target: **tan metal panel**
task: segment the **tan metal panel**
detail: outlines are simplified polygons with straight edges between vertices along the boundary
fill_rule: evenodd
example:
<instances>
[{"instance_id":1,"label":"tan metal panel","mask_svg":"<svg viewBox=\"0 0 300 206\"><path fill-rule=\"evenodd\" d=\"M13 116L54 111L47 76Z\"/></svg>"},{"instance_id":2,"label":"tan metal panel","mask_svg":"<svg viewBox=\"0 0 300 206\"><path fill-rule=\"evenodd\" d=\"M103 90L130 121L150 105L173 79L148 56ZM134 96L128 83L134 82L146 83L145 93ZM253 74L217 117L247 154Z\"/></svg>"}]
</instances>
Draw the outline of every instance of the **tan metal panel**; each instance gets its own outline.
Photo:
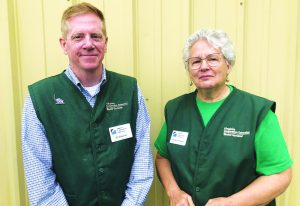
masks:
<instances>
[{"instance_id":1,"label":"tan metal panel","mask_svg":"<svg viewBox=\"0 0 300 206\"><path fill-rule=\"evenodd\" d=\"M6 8L8 8L8 4L6 0L0 0L0 25L1 35L0 58L1 56L0 65L0 114L1 118L0 131L0 165L1 163L0 172L0 205L20 205L19 180L18 176L17 153L16 126L14 122L16 121L14 108L13 87L13 80L11 71L12 67L10 48L9 19L8 17L9 13Z\"/></svg>"},{"instance_id":2,"label":"tan metal panel","mask_svg":"<svg viewBox=\"0 0 300 206\"><path fill-rule=\"evenodd\" d=\"M151 142L153 142L161 126L161 85L162 80L161 79L161 1L157 0L151 1L137 1L133 1L133 40L134 62L134 66L139 85L143 93L152 122L151 123ZM163 205L164 198L163 193L163 189L157 178L155 178L146 203L147 206L158 205ZM156 152L153 147L153 154L157 153Z\"/></svg>"},{"instance_id":3,"label":"tan metal panel","mask_svg":"<svg viewBox=\"0 0 300 206\"><path fill-rule=\"evenodd\" d=\"M21 1L17 0L16 3L16 14L17 18L16 25L16 36L18 44L19 60L19 65L22 81L23 94L27 93L27 85L36 81L46 76L46 68L45 55L43 22L44 20L43 16L42 1L38 1L30 3L27 1Z\"/></svg>"},{"instance_id":4,"label":"tan metal panel","mask_svg":"<svg viewBox=\"0 0 300 206\"><path fill-rule=\"evenodd\" d=\"M188 2L183 1L179 0L163 0L162 3L162 28L161 40L162 48L161 67L162 81L162 108L167 101L179 95L189 92L189 85L190 81L187 73L184 67L184 64L182 58L182 52L184 44L186 39L189 34L189 6Z\"/></svg>"},{"instance_id":5,"label":"tan metal panel","mask_svg":"<svg viewBox=\"0 0 300 206\"><path fill-rule=\"evenodd\" d=\"M118 72L129 75L134 76L136 75L136 68L134 68L133 45L133 24L132 1L113 0L115 1L107 1L105 2L103 11L106 19L106 21L108 40L107 53L105 59L105 63L109 70Z\"/></svg>"},{"instance_id":6,"label":"tan metal panel","mask_svg":"<svg viewBox=\"0 0 300 206\"><path fill-rule=\"evenodd\" d=\"M42 1L43 32L42 37L43 35L43 41L44 49L43 53L45 60L45 77L54 75L59 73L63 71L67 67L68 63L68 56L64 55L63 51L60 46L59 39L61 36L60 25L61 17L63 12L67 7L71 5L71 1L63 0L61 1Z\"/></svg>"}]
</instances>

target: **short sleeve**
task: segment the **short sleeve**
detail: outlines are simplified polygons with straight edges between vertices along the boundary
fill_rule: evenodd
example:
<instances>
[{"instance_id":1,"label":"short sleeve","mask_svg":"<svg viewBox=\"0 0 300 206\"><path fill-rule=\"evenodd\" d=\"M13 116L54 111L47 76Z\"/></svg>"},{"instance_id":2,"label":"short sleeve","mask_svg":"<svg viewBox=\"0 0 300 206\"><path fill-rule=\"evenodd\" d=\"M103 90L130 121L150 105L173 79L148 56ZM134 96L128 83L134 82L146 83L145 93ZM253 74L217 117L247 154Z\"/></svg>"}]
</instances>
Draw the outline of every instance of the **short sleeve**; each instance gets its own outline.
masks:
<instances>
[{"instance_id":1,"label":"short sleeve","mask_svg":"<svg viewBox=\"0 0 300 206\"><path fill-rule=\"evenodd\" d=\"M159 134L156 140L155 141L154 145L156 148L159 154L163 157L168 158L167 145L166 141L167 131L167 126L165 122L164 122Z\"/></svg>"},{"instance_id":2,"label":"short sleeve","mask_svg":"<svg viewBox=\"0 0 300 206\"><path fill-rule=\"evenodd\" d=\"M270 175L274 174L279 173L287 169L292 165L292 161L290 156L288 152L287 146L285 141L276 115L270 110L265 117L259 127L256 133L255 140L255 145L257 161L256 171L261 174L266 175Z\"/></svg>"}]
</instances>

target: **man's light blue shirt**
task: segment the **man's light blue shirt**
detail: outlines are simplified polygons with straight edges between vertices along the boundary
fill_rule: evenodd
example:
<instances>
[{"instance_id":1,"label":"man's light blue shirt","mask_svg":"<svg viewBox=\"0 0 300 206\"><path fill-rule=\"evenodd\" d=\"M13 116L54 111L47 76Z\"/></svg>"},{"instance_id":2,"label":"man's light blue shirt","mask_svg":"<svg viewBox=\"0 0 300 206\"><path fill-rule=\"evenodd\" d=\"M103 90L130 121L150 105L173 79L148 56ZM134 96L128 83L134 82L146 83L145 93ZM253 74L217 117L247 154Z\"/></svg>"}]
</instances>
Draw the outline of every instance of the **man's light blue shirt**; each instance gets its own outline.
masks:
<instances>
[{"instance_id":1,"label":"man's light blue shirt","mask_svg":"<svg viewBox=\"0 0 300 206\"><path fill-rule=\"evenodd\" d=\"M35 206L49 205L54 206L63 206L68 205L62 189L56 180L56 176L52 169L52 156L48 141L46 136L44 127L37 117L30 96L28 96L25 101L23 110L22 123L22 144L24 168L30 205ZM136 123L136 140L137 140L134 153L135 157L126 191L125 192L125 198L121 206L130 206L135 205L142 206L147 196L153 180L153 163L151 146L150 141L150 120L144 99L139 88L138 89L138 111ZM92 107L94 106L97 96L106 80L106 71L103 66L103 74L99 85L94 95L91 95L82 85L70 68L66 69L65 73L70 80L74 83L81 92Z\"/></svg>"}]
</instances>

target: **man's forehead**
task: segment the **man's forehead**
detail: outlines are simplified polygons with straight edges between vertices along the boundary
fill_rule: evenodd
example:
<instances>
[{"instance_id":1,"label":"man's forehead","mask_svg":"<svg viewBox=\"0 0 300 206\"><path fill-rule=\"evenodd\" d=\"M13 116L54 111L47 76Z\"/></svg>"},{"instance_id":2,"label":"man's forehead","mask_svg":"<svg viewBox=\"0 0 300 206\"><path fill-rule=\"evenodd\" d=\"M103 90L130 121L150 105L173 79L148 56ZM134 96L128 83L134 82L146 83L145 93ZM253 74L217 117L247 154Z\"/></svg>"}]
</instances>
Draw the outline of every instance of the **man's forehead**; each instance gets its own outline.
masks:
<instances>
[{"instance_id":1,"label":"man's forehead","mask_svg":"<svg viewBox=\"0 0 300 206\"><path fill-rule=\"evenodd\" d=\"M86 26L93 27L91 26L103 28L103 23L101 19L97 16L93 14L86 14L84 15L80 15L72 17L66 21L66 25L67 24L69 28L74 27L76 27L84 24L86 28Z\"/></svg>"},{"instance_id":2,"label":"man's forehead","mask_svg":"<svg viewBox=\"0 0 300 206\"><path fill-rule=\"evenodd\" d=\"M71 21L73 22L69 22L68 27L69 32L73 33L75 32L79 32L83 33L87 32L98 33L102 33L103 24L102 22L86 21Z\"/></svg>"}]
</instances>

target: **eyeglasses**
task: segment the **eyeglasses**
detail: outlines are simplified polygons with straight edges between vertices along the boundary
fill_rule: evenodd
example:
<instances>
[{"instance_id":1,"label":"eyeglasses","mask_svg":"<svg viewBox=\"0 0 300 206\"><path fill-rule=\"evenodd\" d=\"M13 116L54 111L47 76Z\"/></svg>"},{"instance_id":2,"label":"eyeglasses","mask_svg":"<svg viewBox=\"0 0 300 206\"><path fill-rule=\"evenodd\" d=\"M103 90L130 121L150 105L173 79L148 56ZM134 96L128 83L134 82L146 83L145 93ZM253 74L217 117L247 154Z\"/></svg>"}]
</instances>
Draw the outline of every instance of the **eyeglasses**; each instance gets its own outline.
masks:
<instances>
[{"instance_id":1,"label":"eyeglasses","mask_svg":"<svg viewBox=\"0 0 300 206\"><path fill-rule=\"evenodd\" d=\"M213 53L208 55L204 58L203 59L199 57L191 57L187 60L188 66L190 70L196 70L200 69L202 65L204 60L205 60L207 64L211 67L216 67L220 66L222 58L223 55L219 53Z\"/></svg>"}]
</instances>

